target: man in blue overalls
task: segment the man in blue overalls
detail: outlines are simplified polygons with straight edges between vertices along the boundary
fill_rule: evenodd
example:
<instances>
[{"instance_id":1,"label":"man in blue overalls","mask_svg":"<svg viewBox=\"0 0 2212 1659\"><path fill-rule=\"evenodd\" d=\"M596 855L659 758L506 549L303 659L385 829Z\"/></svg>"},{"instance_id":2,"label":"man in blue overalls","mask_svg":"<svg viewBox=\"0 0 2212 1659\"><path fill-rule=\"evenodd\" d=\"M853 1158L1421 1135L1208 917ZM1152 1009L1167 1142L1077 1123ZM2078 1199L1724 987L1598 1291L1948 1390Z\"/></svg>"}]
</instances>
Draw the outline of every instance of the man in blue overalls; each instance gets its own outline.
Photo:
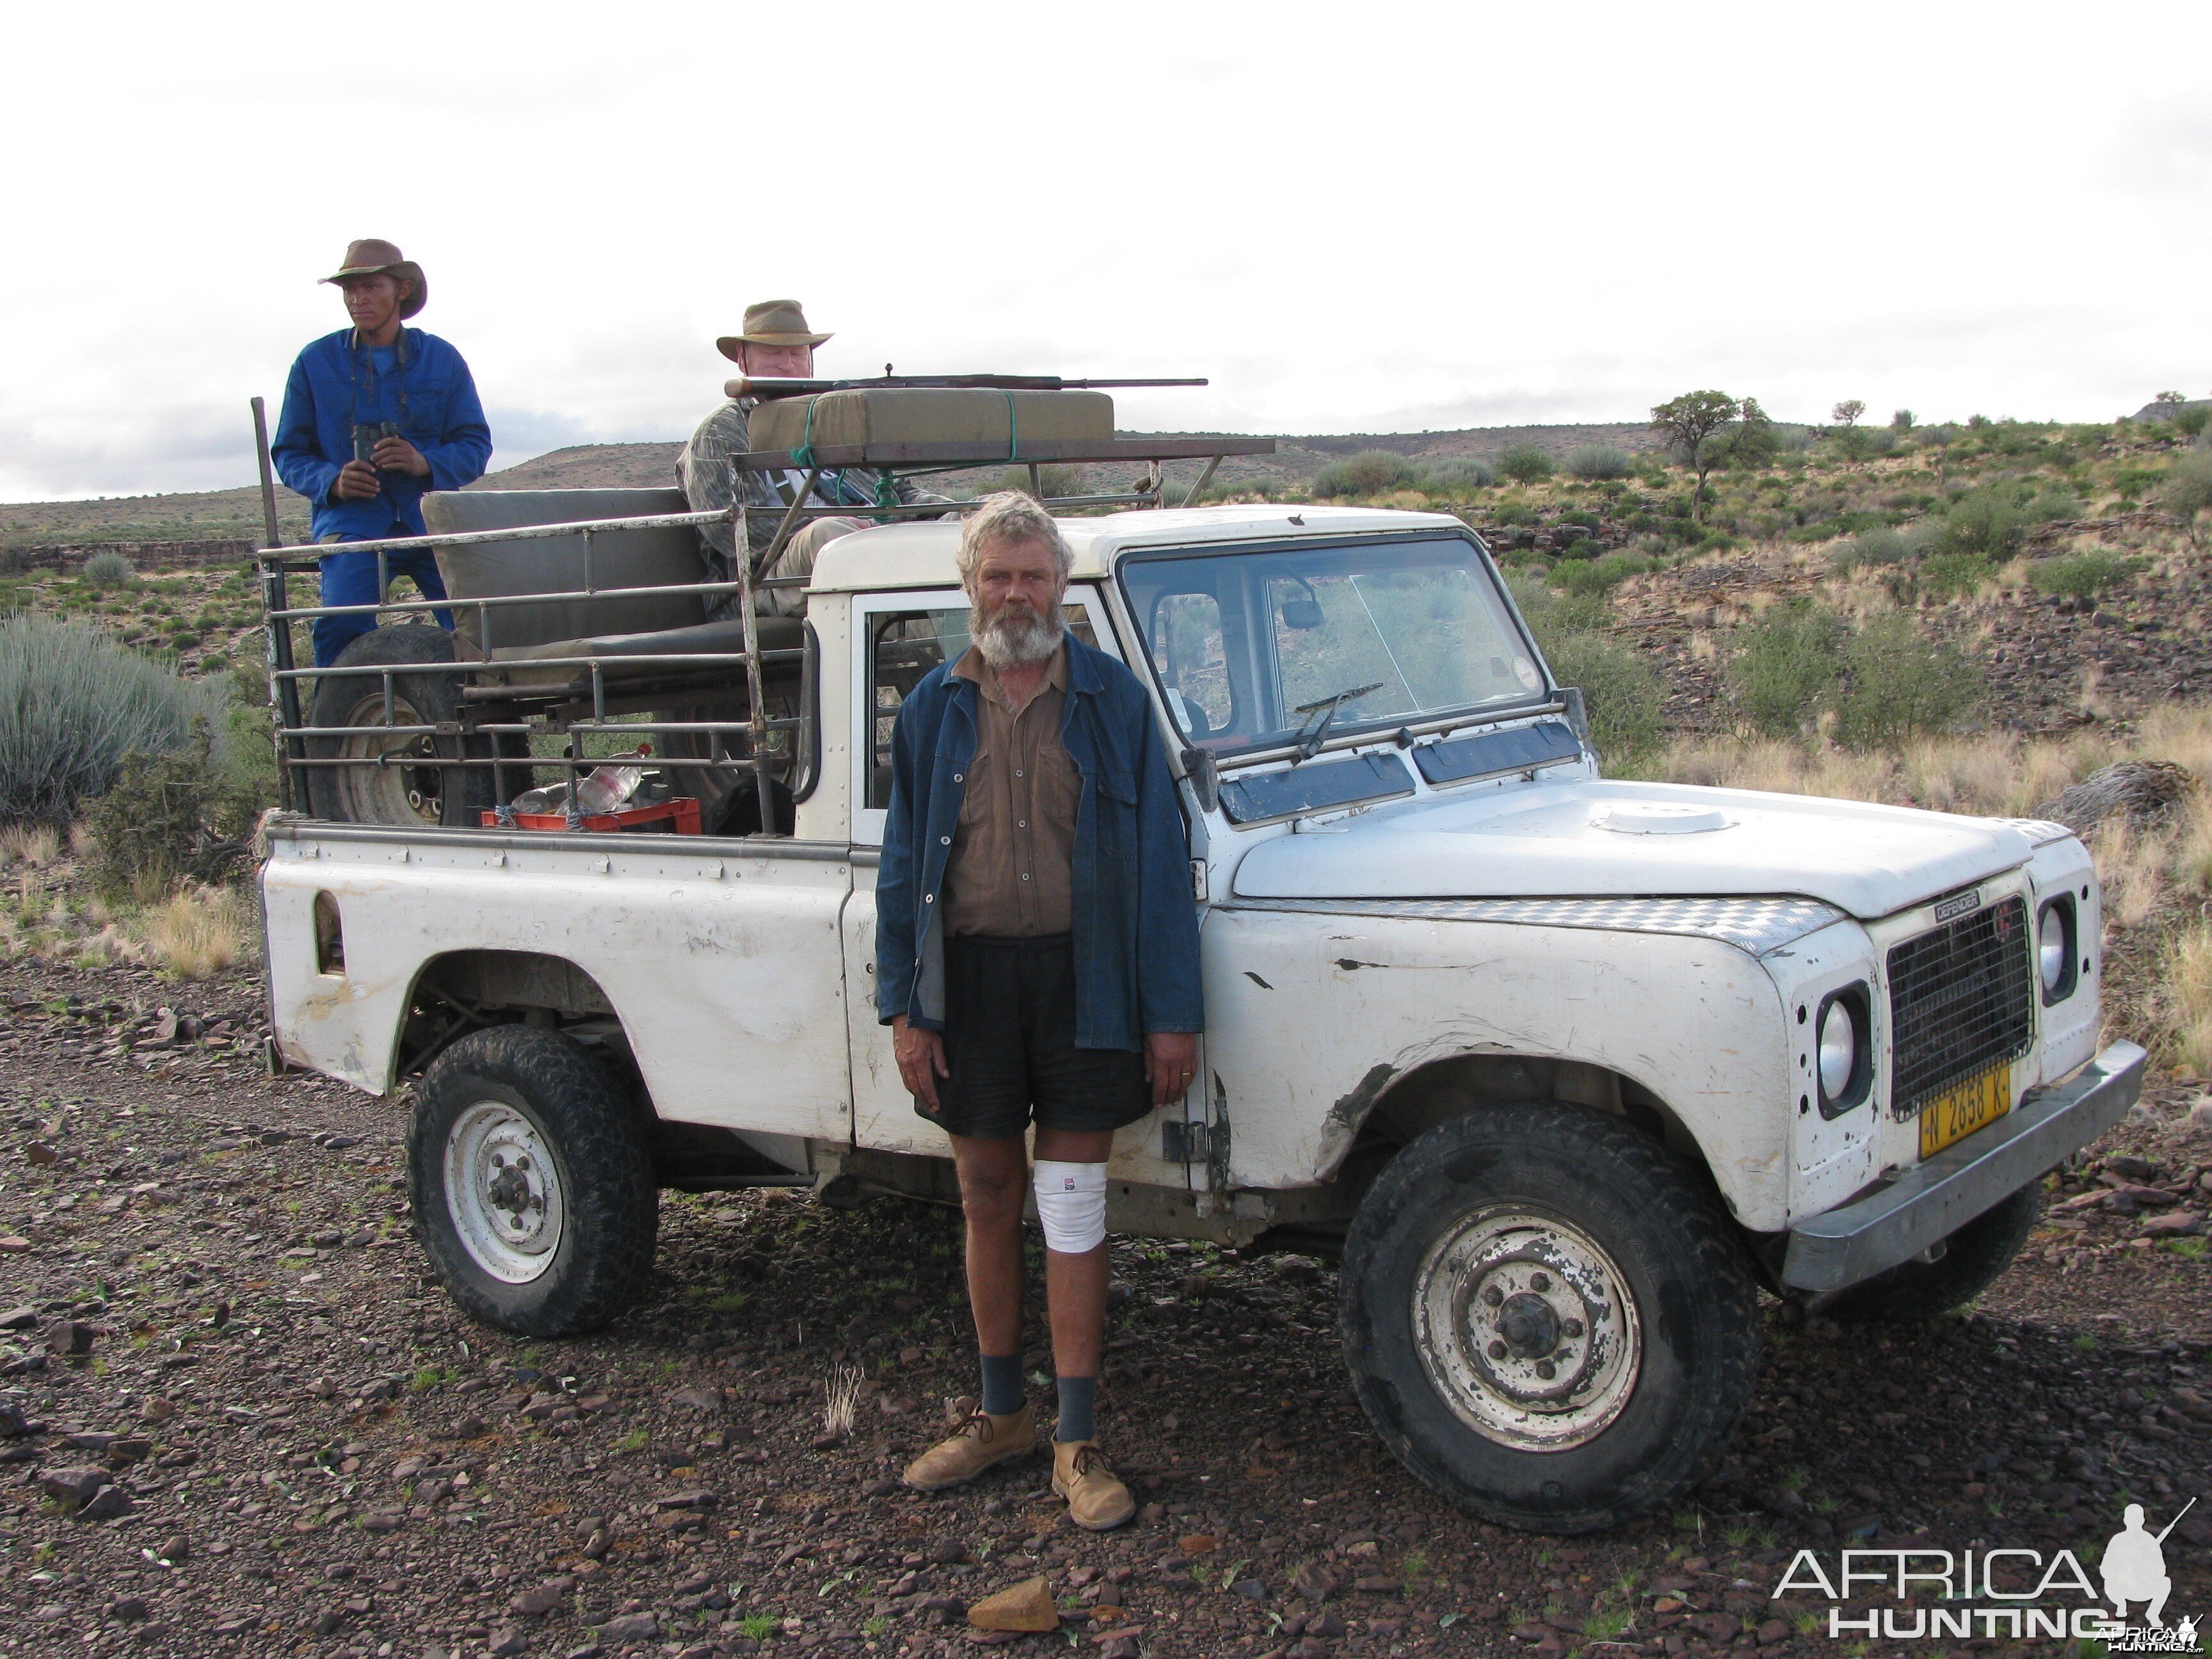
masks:
<instances>
[{"instance_id":1,"label":"man in blue overalls","mask_svg":"<svg viewBox=\"0 0 2212 1659\"><path fill-rule=\"evenodd\" d=\"M459 489L483 475L492 441L467 364L452 344L404 324L427 302L427 284L420 266L387 241L368 238L350 244L342 269L322 281L340 286L352 326L313 342L295 360L289 379L271 459L285 483L312 503L312 535L319 544L424 535L420 499L428 489ZM321 557L320 603L326 606L380 604L375 553L331 553ZM350 641L376 627L373 612L314 619L314 664L330 666ZM387 574L408 575L428 600L447 597L432 552L426 548L387 553ZM453 628L450 612L435 612L440 626Z\"/></svg>"}]
</instances>

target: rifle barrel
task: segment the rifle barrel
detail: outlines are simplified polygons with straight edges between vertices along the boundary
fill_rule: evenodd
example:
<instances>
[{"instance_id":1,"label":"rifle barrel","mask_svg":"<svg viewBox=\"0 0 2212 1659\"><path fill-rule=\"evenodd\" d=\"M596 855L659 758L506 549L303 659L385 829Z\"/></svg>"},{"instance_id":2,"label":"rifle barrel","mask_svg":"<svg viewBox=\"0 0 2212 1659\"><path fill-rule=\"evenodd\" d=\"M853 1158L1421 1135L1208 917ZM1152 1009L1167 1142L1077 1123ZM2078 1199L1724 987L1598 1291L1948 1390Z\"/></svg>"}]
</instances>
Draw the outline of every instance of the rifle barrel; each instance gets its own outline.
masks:
<instances>
[{"instance_id":1,"label":"rifle barrel","mask_svg":"<svg viewBox=\"0 0 2212 1659\"><path fill-rule=\"evenodd\" d=\"M2156 1536L2155 1541L2162 1545L2166 1537L2193 1507L2197 1498L2192 1496L2189 1502Z\"/></svg>"},{"instance_id":2,"label":"rifle barrel","mask_svg":"<svg viewBox=\"0 0 2212 1659\"><path fill-rule=\"evenodd\" d=\"M726 382L726 393L732 398L775 398L818 395L843 391L913 388L1061 391L1066 390L1202 386L1209 383L1206 378L1099 378L1066 379L1057 375L969 374L882 376L845 380L739 377Z\"/></svg>"}]
</instances>

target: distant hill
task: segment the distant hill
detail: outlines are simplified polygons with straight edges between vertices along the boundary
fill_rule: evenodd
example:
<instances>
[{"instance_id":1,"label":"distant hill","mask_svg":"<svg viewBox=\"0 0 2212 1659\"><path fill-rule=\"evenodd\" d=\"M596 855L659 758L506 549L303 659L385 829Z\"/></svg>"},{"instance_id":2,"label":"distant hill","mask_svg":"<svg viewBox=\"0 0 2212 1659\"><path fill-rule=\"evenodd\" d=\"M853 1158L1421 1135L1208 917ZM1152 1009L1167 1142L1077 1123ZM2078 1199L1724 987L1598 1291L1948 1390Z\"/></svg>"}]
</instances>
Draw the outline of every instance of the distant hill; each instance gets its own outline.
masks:
<instances>
[{"instance_id":1,"label":"distant hill","mask_svg":"<svg viewBox=\"0 0 2212 1659\"><path fill-rule=\"evenodd\" d=\"M246 539L258 546L264 538L258 489L249 486L214 491L36 503L0 504L0 547L73 546ZM1390 450L1416 459L1492 459L1515 445L1533 444L1560 458L1577 446L1602 442L1638 453L1659 448L1662 441L1643 422L1480 428L1420 433L1278 436L1275 455L1227 459L1216 477L1224 482L1302 483L1328 462L1370 447ZM678 441L574 446L553 451L489 475L471 488L506 489L666 486L673 483ZM308 518L307 501L279 486L279 524L288 541L305 541ZM936 487L972 490L994 483L1002 469L986 468L942 476ZM1085 468L1084 488L1129 482L1105 476L1121 469ZM1198 464L1177 464L1170 476L1195 480Z\"/></svg>"}]
</instances>

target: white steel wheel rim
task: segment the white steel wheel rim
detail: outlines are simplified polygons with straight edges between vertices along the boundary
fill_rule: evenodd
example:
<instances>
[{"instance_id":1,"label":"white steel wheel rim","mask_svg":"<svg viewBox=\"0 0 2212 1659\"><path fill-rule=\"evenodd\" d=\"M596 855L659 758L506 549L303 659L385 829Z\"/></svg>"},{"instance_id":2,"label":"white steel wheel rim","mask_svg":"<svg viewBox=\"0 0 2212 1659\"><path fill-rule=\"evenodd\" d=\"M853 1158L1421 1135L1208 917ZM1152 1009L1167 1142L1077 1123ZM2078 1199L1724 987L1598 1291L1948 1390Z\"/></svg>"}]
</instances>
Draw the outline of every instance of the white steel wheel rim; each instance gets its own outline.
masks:
<instances>
[{"instance_id":1,"label":"white steel wheel rim","mask_svg":"<svg viewBox=\"0 0 2212 1659\"><path fill-rule=\"evenodd\" d=\"M1613 1424L1634 1393L1640 1362L1640 1326L1634 1300L1616 1263L1587 1233L1563 1218L1530 1208L1498 1205L1465 1215L1428 1250L1415 1277L1412 1306L1416 1346L1432 1388L1457 1418L1486 1439L1519 1450L1560 1451L1587 1444Z\"/></svg>"},{"instance_id":2,"label":"white steel wheel rim","mask_svg":"<svg viewBox=\"0 0 2212 1659\"><path fill-rule=\"evenodd\" d=\"M435 744L426 735L384 737L358 731L341 739L343 757L349 763L337 768L354 822L406 827L415 825L440 826L442 817L442 774L435 766ZM360 700L343 721L349 727L384 725L414 726L428 724L404 696L394 692L388 721L381 690Z\"/></svg>"},{"instance_id":3,"label":"white steel wheel rim","mask_svg":"<svg viewBox=\"0 0 2212 1659\"><path fill-rule=\"evenodd\" d=\"M538 1127L510 1103L488 1099L470 1105L457 1116L445 1139L444 1183L449 1212L464 1248L485 1273L509 1285L530 1284L550 1270L565 1228L565 1198L560 1170Z\"/></svg>"}]
</instances>

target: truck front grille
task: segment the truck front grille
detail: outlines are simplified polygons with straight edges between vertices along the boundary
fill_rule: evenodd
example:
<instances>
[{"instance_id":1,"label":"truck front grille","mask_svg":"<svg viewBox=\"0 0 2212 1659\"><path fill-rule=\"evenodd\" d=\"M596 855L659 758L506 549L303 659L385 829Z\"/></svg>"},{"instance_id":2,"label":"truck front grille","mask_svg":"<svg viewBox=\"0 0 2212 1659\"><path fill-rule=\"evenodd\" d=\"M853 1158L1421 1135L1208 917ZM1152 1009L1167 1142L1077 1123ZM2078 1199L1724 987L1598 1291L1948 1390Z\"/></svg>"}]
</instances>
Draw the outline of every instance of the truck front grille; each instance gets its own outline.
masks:
<instances>
[{"instance_id":1,"label":"truck front grille","mask_svg":"<svg viewBox=\"0 0 2212 1659\"><path fill-rule=\"evenodd\" d=\"M1887 957L1892 1036L1891 1108L1899 1118L1911 1116L1949 1084L2027 1052L2033 1036L2033 971L2025 902L2016 896L1894 946Z\"/></svg>"}]
</instances>

